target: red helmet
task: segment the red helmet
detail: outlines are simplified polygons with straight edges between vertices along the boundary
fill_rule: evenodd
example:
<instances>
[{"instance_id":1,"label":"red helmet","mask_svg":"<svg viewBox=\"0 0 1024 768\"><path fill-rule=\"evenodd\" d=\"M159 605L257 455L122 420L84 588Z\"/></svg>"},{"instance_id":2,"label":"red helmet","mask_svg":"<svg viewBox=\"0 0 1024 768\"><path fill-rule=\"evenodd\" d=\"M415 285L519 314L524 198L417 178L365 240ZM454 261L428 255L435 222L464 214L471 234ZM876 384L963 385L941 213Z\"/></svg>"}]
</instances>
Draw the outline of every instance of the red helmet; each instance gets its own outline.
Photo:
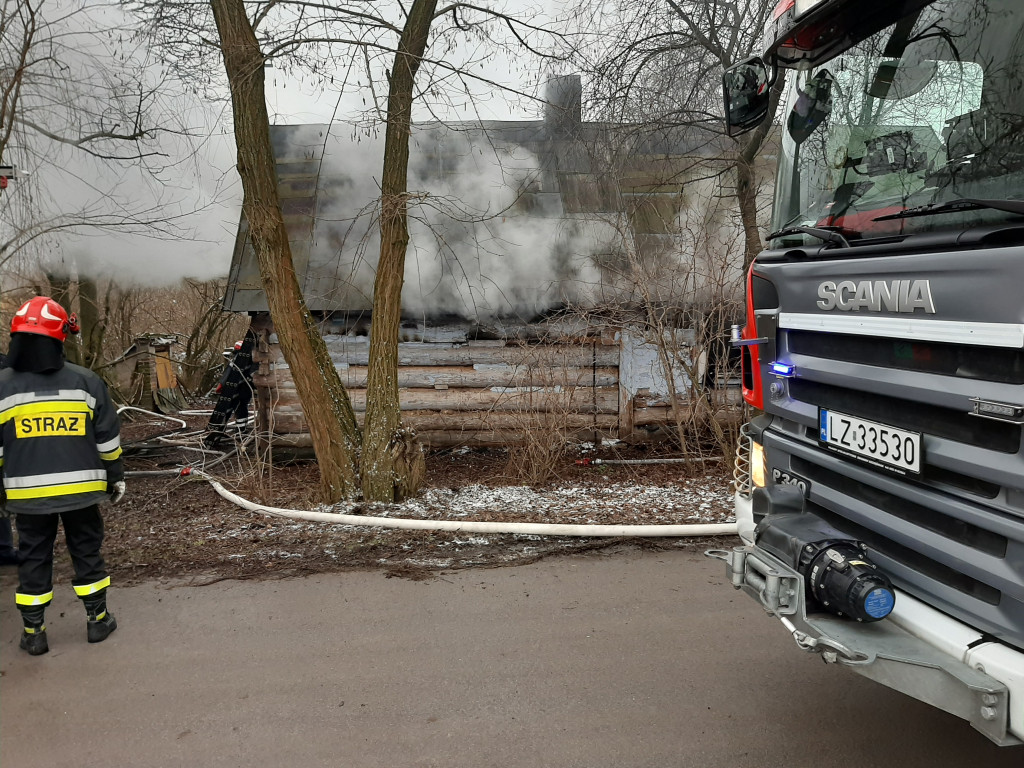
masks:
<instances>
[{"instance_id":1,"label":"red helmet","mask_svg":"<svg viewBox=\"0 0 1024 768\"><path fill-rule=\"evenodd\" d=\"M76 317L73 313L70 317L61 305L49 297L40 296L32 299L24 304L14 315L11 326L11 333L32 333L47 336L63 343L69 333L79 333L79 327Z\"/></svg>"}]
</instances>

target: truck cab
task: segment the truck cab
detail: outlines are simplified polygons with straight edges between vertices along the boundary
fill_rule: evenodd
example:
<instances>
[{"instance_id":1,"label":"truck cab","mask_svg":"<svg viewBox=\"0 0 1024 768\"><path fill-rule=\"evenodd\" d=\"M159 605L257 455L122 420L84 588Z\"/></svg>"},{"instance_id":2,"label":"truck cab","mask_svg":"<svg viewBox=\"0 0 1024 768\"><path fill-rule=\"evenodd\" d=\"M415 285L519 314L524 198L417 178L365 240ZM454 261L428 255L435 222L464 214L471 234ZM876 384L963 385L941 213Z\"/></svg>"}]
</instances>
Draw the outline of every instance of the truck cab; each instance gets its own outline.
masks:
<instances>
[{"instance_id":1,"label":"truck cab","mask_svg":"<svg viewBox=\"0 0 1024 768\"><path fill-rule=\"evenodd\" d=\"M777 8L764 54L734 66L724 76L726 125L733 135L773 120L781 140L771 231L748 273L746 323L733 334L743 360L743 393L753 415L744 428L736 466L736 510L743 546L708 553L725 560L732 585L751 595L792 634L798 647L957 715L1000 745L1024 741L1024 173L1024 4L1016 0L783 0ZM772 89L781 77L787 81L778 116L769 114Z\"/></svg>"}]
</instances>

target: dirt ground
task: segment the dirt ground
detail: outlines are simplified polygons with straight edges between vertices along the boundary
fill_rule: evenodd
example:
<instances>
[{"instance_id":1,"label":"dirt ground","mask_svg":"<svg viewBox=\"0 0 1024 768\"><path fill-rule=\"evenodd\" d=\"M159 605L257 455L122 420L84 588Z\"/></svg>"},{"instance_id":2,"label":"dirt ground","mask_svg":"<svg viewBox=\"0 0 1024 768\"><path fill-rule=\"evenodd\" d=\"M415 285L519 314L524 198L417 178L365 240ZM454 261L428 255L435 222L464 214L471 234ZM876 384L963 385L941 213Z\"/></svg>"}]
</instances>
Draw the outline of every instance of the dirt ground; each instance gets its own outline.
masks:
<instances>
[{"instance_id":1,"label":"dirt ground","mask_svg":"<svg viewBox=\"0 0 1024 768\"><path fill-rule=\"evenodd\" d=\"M178 473L183 466L203 468L238 495L261 504L285 508L413 518L603 524L731 522L731 494L724 462L579 466L578 459L626 460L675 458L664 445L579 445L555 462L553 480L529 488L508 474L509 456L507 450L459 449L429 452L427 459L427 481L420 496L401 505L343 505L327 508L317 503L318 472L314 462L269 463L257 460L252 444L233 439L224 449L243 444L239 453L221 461L221 454L205 449L202 439L206 416L181 414L186 426L140 413L122 414L128 492L120 505L105 507L106 537L104 551L110 571L120 585L170 579L198 585L228 579L273 578L356 569L382 569L388 575L414 579L429 578L445 570L520 564L555 554L590 550L623 544L621 539L495 535L400 530L287 520L248 511L221 497L206 479ZM706 547L712 539L632 539L636 546L656 549ZM58 546L57 579L70 576L70 560Z\"/></svg>"}]
</instances>

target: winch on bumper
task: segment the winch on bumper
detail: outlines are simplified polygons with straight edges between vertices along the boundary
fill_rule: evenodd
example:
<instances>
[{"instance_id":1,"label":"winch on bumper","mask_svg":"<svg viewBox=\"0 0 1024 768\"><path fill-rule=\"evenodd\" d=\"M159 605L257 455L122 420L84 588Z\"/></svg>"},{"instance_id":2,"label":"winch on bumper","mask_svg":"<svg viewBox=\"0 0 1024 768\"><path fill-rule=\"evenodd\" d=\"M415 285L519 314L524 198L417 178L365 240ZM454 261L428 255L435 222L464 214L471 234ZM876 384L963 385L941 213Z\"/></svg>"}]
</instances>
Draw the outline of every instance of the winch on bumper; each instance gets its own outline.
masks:
<instances>
[{"instance_id":1,"label":"winch on bumper","mask_svg":"<svg viewBox=\"0 0 1024 768\"><path fill-rule=\"evenodd\" d=\"M871 679L966 720L995 743L1002 745L1020 744L1024 738L1024 654L985 635L895 588L895 601L882 621L863 613L864 621L829 613L837 607L822 605L820 592L808 588L805 576L809 545L835 543L828 525L803 510L803 491L787 484L763 487L764 477L750 483L750 449L742 444L750 435L744 435L736 462L736 513L743 545L729 550L708 550L707 555L725 561L730 582L757 600L768 614L779 619L802 650L820 654L825 662L841 665ZM862 545L847 538L842 543L863 550Z\"/></svg>"}]
</instances>

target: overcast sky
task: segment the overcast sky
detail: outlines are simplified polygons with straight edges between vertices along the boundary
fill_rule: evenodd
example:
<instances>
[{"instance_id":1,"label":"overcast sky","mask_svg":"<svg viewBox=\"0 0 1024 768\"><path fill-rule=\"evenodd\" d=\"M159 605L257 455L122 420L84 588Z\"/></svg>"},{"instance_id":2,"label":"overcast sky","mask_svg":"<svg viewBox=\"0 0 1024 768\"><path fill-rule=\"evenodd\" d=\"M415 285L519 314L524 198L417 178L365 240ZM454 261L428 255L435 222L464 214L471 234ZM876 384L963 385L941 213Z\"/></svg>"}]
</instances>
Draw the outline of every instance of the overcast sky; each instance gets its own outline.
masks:
<instances>
[{"instance_id":1,"label":"overcast sky","mask_svg":"<svg viewBox=\"0 0 1024 768\"><path fill-rule=\"evenodd\" d=\"M64 234L37 257L72 274L106 277L144 285L168 285L186 277L210 279L226 276L240 213L241 191L235 168L235 146L230 130L230 103L206 100L194 94L177 94L164 107L181 116L201 139L190 144L167 135L158 149L169 159L157 178L110 163L98 162L54 146L48 161L19 159L20 171L30 173L40 192L39 201L63 212L89 208L125 209L127 203L162 210L172 219L170 236L117 235L106 231L78 235ZM268 107L272 124L296 124L351 120L365 107L362 93L339 94L313 86L313 80L287 76L273 65L265 70ZM454 120L536 120L542 112L540 104L479 83L475 98L460 98L445 108L444 118ZM480 76L533 92L537 73L527 73L524 57L498 57L475 70ZM527 3L555 8L562 0L509 0L512 7ZM416 120L431 119L431 114L420 107ZM530 19L535 24L545 23L544 13Z\"/></svg>"}]
</instances>

